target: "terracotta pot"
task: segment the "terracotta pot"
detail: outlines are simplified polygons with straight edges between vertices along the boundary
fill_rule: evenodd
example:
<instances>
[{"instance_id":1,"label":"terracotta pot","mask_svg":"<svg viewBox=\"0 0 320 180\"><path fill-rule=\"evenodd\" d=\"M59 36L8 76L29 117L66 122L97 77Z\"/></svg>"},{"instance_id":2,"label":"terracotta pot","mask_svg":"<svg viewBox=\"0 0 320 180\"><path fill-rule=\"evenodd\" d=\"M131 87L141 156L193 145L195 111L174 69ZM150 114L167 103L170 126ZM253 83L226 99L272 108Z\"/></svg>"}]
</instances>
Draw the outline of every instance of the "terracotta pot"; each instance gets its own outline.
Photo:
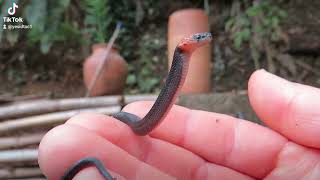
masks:
<instances>
[{"instance_id":1,"label":"terracotta pot","mask_svg":"<svg viewBox=\"0 0 320 180\"><path fill-rule=\"evenodd\" d=\"M95 85L92 89L90 96L108 95L113 94L121 94L124 89L128 71L127 63L119 53L117 49L113 47L104 66L100 76L96 81ZM95 72L99 66L100 62L104 60L103 58L105 55L107 48L107 44L97 44L92 46L92 54L85 61L83 66L83 70L84 82L87 89L89 88L91 82L94 78Z\"/></svg>"},{"instance_id":2,"label":"terracotta pot","mask_svg":"<svg viewBox=\"0 0 320 180\"><path fill-rule=\"evenodd\" d=\"M168 29L168 60L169 67L171 66L173 54L176 46L180 41L180 40L193 34L203 32L208 32L209 30L208 16L203 10L197 9L185 9L174 12L169 18ZM189 70L187 75L186 80L181 90L182 93L206 93L211 91L211 79L210 81L211 73L211 49L209 44L196 50L193 54L190 60Z\"/></svg>"}]
</instances>

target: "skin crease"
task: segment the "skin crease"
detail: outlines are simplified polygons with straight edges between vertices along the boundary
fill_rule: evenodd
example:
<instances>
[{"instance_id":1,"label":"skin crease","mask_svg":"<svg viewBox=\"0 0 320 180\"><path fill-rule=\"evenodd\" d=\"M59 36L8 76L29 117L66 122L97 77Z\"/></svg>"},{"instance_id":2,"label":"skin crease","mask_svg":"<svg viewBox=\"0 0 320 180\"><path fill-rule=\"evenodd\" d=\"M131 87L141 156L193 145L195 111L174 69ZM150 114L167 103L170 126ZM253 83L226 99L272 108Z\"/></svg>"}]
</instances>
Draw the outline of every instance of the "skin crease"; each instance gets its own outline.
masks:
<instances>
[{"instance_id":1,"label":"skin crease","mask_svg":"<svg viewBox=\"0 0 320 180\"><path fill-rule=\"evenodd\" d=\"M264 127L225 115L208 112L192 110L178 106L173 107L162 124L148 135L143 137L137 136L124 124L110 117L96 114L82 114L72 118L64 124L53 129L42 139L39 149L39 163L42 170L49 179L59 179L64 172L71 164L85 156L95 156L101 160L114 177L121 179L264 179L272 180L283 179L320 179L320 143L319 139L320 119L319 109L320 105L320 90L315 88L290 82L268 73L263 70L258 70L250 78L248 88L250 103L257 114L270 128ZM125 107L124 111L136 114L141 117L148 111L153 102L136 102ZM86 168L73 179L99 179L100 175L95 168Z\"/></svg>"}]
</instances>

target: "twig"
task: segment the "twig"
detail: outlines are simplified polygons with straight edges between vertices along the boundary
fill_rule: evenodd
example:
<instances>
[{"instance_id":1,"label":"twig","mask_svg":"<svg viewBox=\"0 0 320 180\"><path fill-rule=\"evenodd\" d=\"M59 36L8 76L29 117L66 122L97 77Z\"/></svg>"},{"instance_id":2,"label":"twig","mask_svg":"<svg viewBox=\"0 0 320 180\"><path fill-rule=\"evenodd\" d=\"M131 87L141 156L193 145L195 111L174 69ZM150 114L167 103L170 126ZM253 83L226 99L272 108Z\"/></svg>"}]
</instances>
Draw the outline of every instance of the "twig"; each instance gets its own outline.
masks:
<instances>
[{"instance_id":1,"label":"twig","mask_svg":"<svg viewBox=\"0 0 320 180\"><path fill-rule=\"evenodd\" d=\"M42 94L31 94L29 95L18 96L8 95L0 95L0 103L6 103L18 101L24 101L37 99L44 98L48 97L48 95Z\"/></svg>"},{"instance_id":2,"label":"twig","mask_svg":"<svg viewBox=\"0 0 320 180\"><path fill-rule=\"evenodd\" d=\"M68 119L77 114L84 112L93 112L97 113L110 114L115 113L120 111L120 106L112 106L114 107L94 108L84 109L68 111L53 113L51 113L43 115L34 116L23 118L5 121L0 123L0 134L2 134L6 132L14 131L20 129L43 126L48 126L52 125L61 124L65 122Z\"/></svg>"},{"instance_id":3,"label":"twig","mask_svg":"<svg viewBox=\"0 0 320 180\"><path fill-rule=\"evenodd\" d=\"M152 101L156 100L157 96L158 95L154 95L150 94L148 95L138 95L124 96L124 104L128 104L136 101Z\"/></svg>"},{"instance_id":4,"label":"twig","mask_svg":"<svg viewBox=\"0 0 320 180\"><path fill-rule=\"evenodd\" d=\"M205 11L208 16L210 15L210 6L208 0L204 0L204 7Z\"/></svg>"},{"instance_id":5,"label":"twig","mask_svg":"<svg viewBox=\"0 0 320 180\"><path fill-rule=\"evenodd\" d=\"M33 134L20 136L16 137L8 137L0 138L0 148L1 150L5 149L14 148L20 147L28 145L38 144L41 140L44 135L44 133L36 133L38 134Z\"/></svg>"},{"instance_id":6,"label":"twig","mask_svg":"<svg viewBox=\"0 0 320 180\"><path fill-rule=\"evenodd\" d=\"M295 63L296 64L305 69L312 72L313 73L318 76L320 76L320 72L319 72L313 68L313 67L306 63L302 61L298 60L296 60Z\"/></svg>"},{"instance_id":7,"label":"twig","mask_svg":"<svg viewBox=\"0 0 320 180\"><path fill-rule=\"evenodd\" d=\"M135 26L139 26L142 21L144 17L144 13L145 15L143 8L143 6L141 0L137 0L135 1L136 3L136 7L135 22Z\"/></svg>"},{"instance_id":8,"label":"twig","mask_svg":"<svg viewBox=\"0 0 320 180\"><path fill-rule=\"evenodd\" d=\"M268 42L265 42L264 45L266 55L268 64L268 71L272 73L275 73L276 69L276 68L273 61L275 55L274 54Z\"/></svg>"},{"instance_id":9,"label":"twig","mask_svg":"<svg viewBox=\"0 0 320 180\"><path fill-rule=\"evenodd\" d=\"M106 96L102 97L79 98L62 99L54 100L37 100L29 102L23 102L16 104L14 104L7 106L0 107L0 119L18 118L27 116L47 113L59 111L63 111L75 109L88 108L106 106L115 105L119 105L122 97L120 96Z\"/></svg>"},{"instance_id":10,"label":"twig","mask_svg":"<svg viewBox=\"0 0 320 180\"><path fill-rule=\"evenodd\" d=\"M38 150L36 149L24 149L22 150L14 150L0 151L0 163L7 163L24 162L33 161L37 161L38 154Z\"/></svg>"},{"instance_id":11,"label":"twig","mask_svg":"<svg viewBox=\"0 0 320 180\"><path fill-rule=\"evenodd\" d=\"M11 179L7 179L10 180L48 180L45 178L37 178L34 177L30 178L19 178L17 179L18 178Z\"/></svg>"},{"instance_id":12,"label":"twig","mask_svg":"<svg viewBox=\"0 0 320 180\"><path fill-rule=\"evenodd\" d=\"M38 167L39 165L37 160L32 160L30 161L20 161L12 162L4 163L0 163L0 169L10 168L17 167Z\"/></svg>"},{"instance_id":13,"label":"twig","mask_svg":"<svg viewBox=\"0 0 320 180\"><path fill-rule=\"evenodd\" d=\"M39 178L35 177L32 177L28 178L21 178L7 179L10 180L48 180L45 178Z\"/></svg>"},{"instance_id":14,"label":"twig","mask_svg":"<svg viewBox=\"0 0 320 180\"><path fill-rule=\"evenodd\" d=\"M97 70L95 72L93 80L91 80L87 91L85 97L89 97L91 94L92 90L96 83L96 81L100 76L102 72L103 68L104 67L108 57L111 49L115 41L119 34L121 27L121 23L118 23L109 42L108 43L106 51L104 58L102 58L102 60L98 66Z\"/></svg>"},{"instance_id":15,"label":"twig","mask_svg":"<svg viewBox=\"0 0 320 180\"><path fill-rule=\"evenodd\" d=\"M131 103L135 101L148 100L155 100L158 95L146 94L141 95L137 95L115 96L89 97L85 98L72 98L68 99L48 100L37 100L25 102L21 102L19 103L6 106L0 106L0 120L8 119L17 118L48 113L60 111L64 111L78 109L98 107L102 107L118 105L125 105Z\"/></svg>"},{"instance_id":16,"label":"twig","mask_svg":"<svg viewBox=\"0 0 320 180\"><path fill-rule=\"evenodd\" d=\"M36 167L33 167L29 168L12 168L0 169L0 179L17 178L29 178L38 179L33 177L39 177L43 176L42 172L41 172L40 168Z\"/></svg>"},{"instance_id":17,"label":"twig","mask_svg":"<svg viewBox=\"0 0 320 180\"><path fill-rule=\"evenodd\" d=\"M13 95L10 93L3 93L5 94L0 94L0 104L11 102L12 98Z\"/></svg>"}]
</instances>

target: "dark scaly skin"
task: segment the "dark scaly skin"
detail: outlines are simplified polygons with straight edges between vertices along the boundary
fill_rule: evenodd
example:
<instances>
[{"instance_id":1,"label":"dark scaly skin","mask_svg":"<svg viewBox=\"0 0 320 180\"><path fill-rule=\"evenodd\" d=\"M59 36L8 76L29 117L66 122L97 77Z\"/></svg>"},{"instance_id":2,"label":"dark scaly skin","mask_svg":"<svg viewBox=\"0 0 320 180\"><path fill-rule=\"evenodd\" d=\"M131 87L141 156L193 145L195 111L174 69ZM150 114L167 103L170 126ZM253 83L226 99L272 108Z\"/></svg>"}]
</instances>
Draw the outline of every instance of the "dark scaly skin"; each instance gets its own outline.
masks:
<instances>
[{"instance_id":1,"label":"dark scaly skin","mask_svg":"<svg viewBox=\"0 0 320 180\"><path fill-rule=\"evenodd\" d=\"M113 115L113 117L121 121L130 126L134 133L141 136L146 135L158 125L164 118L173 104L175 99L178 92L177 90L184 81L184 77L183 70L185 65L186 67L188 62L183 60L184 54L178 47L175 51L172 66L169 73L163 89L161 91L154 104L150 110L145 116L142 120L141 118L133 114L125 112L120 112Z\"/></svg>"},{"instance_id":2,"label":"dark scaly skin","mask_svg":"<svg viewBox=\"0 0 320 180\"><path fill-rule=\"evenodd\" d=\"M116 178L113 178L109 172L105 169L101 161L95 158L91 157L86 157L88 158L84 158L75 163L72 167L70 167L68 171L66 171L64 176L60 179L66 179L64 180L70 179L70 180L79 172L83 169L91 165L95 166L103 177L107 180L113 180Z\"/></svg>"},{"instance_id":3,"label":"dark scaly skin","mask_svg":"<svg viewBox=\"0 0 320 180\"><path fill-rule=\"evenodd\" d=\"M120 112L113 115L113 117L128 125L132 130L136 134L141 136L146 135L150 132L164 119L174 103L179 91L183 84L186 76L190 58L193 51L202 46L209 43L211 41L212 37L210 33L198 33L200 34L195 34L188 38L183 39L178 45L175 50L174 54L171 68L164 86L161 91L158 97L150 110L143 119L133 114L125 112ZM115 180L108 172L103 165L101 161L93 157L88 157L80 160L67 170L61 179L64 180L70 180L80 171L85 168L89 166L95 166L99 171L102 176L107 180Z\"/></svg>"}]
</instances>

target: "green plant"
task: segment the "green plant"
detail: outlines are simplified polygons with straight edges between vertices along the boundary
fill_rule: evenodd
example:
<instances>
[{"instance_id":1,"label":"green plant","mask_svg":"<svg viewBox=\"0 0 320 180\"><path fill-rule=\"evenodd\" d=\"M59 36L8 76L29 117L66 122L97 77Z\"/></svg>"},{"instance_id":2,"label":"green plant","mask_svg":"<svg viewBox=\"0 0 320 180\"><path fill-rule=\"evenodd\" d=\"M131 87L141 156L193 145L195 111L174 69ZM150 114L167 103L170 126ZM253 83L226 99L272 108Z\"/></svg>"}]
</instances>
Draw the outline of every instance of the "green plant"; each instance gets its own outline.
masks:
<instances>
[{"instance_id":1,"label":"green plant","mask_svg":"<svg viewBox=\"0 0 320 180\"><path fill-rule=\"evenodd\" d=\"M64 16L70 4L70 0L58 0L54 1L46 0L32 0L25 8L24 13L27 20L29 24L32 24L32 29L28 33L28 41L31 43L40 43L40 49L42 53L48 53L53 43L58 42L65 42L70 39L75 40L80 35L78 30L76 26L74 26L64 18Z\"/></svg>"},{"instance_id":2,"label":"green plant","mask_svg":"<svg viewBox=\"0 0 320 180\"><path fill-rule=\"evenodd\" d=\"M88 33L93 41L96 42L101 43L106 41L108 36L110 32L108 30L110 24L112 20L112 16L110 12L109 0L84 0L85 10L85 18L84 23L86 27L85 28L84 33Z\"/></svg>"},{"instance_id":3,"label":"green plant","mask_svg":"<svg viewBox=\"0 0 320 180\"><path fill-rule=\"evenodd\" d=\"M157 51L158 51L166 45L160 41L158 40L160 39L151 39L151 35L145 35L140 42L138 50L137 49L139 56L139 60L135 66L129 65L129 71L131 72L127 79L127 85L132 88L134 89L134 87L138 87L139 91L140 92L144 93L148 93L156 90L156 87L160 86L161 78L157 73L155 73L157 69L157 63L159 63L159 60L157 55L156 57ZM135 67L139 67L139 70L135 69Z\"/></svg>"},{"instance_id":4,"label":"green plant","mask_svg":"<svg viewBox=\"0 0 320 180\"><path fill-rule=\"evenodd\" d=\"M24 3L23 6L19 6L19 11L21 8L21 13L27 22L27 23L32 25L31 29L25 32L23 31L10 31L4 33L2 28L0 28L0 40L9 42L13 46L21 36L22 38L26 33L26 38L30 45L39 44L41 52L47 54L54 43L64 42L72 42L82 44L84 37L90 37L86 39L88 43L97 42L105 42L109 34L108 28L112 20L112 17L110 13L110 6L108 0L85 0L81 1L83 6L80 8L85 11L84 15L85 17L83 21L76 21L72 19L74 17L68 15L71 4L70 0L31 0ZM11 6L12 2L8 0L0 3L5 3L1 9L1 15L5 17L7 13L6 9ZM85 27L80 27L80 24L84 24ZM3 21L0 21L0 25L2 26ZM13 2L17 2L17 0Z\"/></svg>"},{"instance_id":5,"label":"green plant","mask_svg":"<svg viewBox=\"0 0 320 180\"><path fill-rule=\"evenodd\" d=\"M276 42L280 40L280 35L279 26L281 21L287 16L287 12L279 7L274 2L267 0L263 0L259 1L253 1L253 4L245 9L245 11L239 11L234 16L229 18L226 23L225 26L226 31L230 32L233 40L234 47L239 50L244 43L249 42L250 46L251 54L255 62L256 68L260 68L259 62L260 54L261 51L267 51L268 46L272 42ZM238 4L237 7L241 7Z\"/></svg>"},{"instance_id":6,"label":"green plant","mask_svg":"<svg viewBox=\"0 0 320 180\"><path fill-rule=\"evenodd\" d=\"M26 38L30 45L39 44L41 52L45 54L48 53L53 44L57 42L67 42L70 40L74 41L79 42L81 41L79 27L78 29L77 23L72 23L67 19L65 15L70 5L70 0L31 0L27 2L20 2L18 16L22 16L25 20L23 24L28 24L32 25L32 28L26 31L20 30L13 30L4 32L1 27L0 36L0 41L8 41L12 46L16 43L19 38ZM7 16L7 12L6 9L10 6L12 2L18 3L19 1L5 1L3 8L1 10L1 15ZM0 21L2 23L4 21Z\"/></svg>"}]
</instances>

